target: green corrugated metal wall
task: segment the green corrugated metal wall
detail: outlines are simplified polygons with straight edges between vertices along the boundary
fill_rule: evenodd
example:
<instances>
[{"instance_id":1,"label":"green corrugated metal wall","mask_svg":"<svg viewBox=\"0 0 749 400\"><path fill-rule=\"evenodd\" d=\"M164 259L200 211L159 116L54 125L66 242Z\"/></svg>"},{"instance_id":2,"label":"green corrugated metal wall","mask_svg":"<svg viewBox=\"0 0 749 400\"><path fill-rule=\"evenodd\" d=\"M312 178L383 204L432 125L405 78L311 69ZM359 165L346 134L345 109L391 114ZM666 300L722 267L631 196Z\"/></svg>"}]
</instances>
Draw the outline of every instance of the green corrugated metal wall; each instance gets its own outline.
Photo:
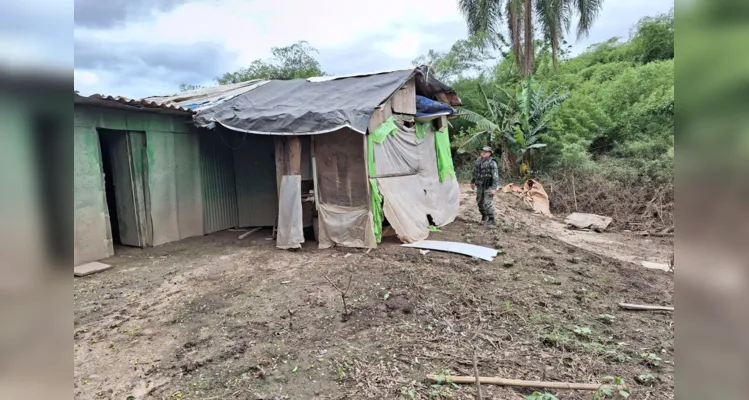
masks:
<instances>
[{"instance_id":1,"label":"green corrugated metal wall","mask_svg":"<svg viewBox=\"0 0 749 400\"><path fill-rule=\"evenodd\" d=\"M203 184L202 188L203 196L204 230L206 234L238 226L239 224L232 149L215 131L209 131L199 133L200 143L200 158Z\"/></svg>"},{"instance_id":2,"label":"green corrugated metal wall","mask_svg":"<svg viewBox=\"0 0 749 400\"><path fill-rule=\"evenodd\" d=\"M196 135L197 129L193 127L189 118L142 112L108 109L80 105L75 107L74 130L74 164L75 262L78 264L107 257L113 253L112 241L104 192L97 128L104 128L128 131L142 131L146 133L148 165L146 173L148 182L147 191L150 203L151 235L153 246L203 233L200 163Z\"/></svg>"},{"instance_id":3,"label":"green corrugated metal wall","mask_svg":"<svg viewBox=\"0 0 749 400\"><path fill-rule=\"evenodd\" d=\"M241 138L239 145L234 147L234 159L239 225L243 227L272 226L278 209L278 201L276 185L276 168L274 158L274 137L266 135L240 134Z\"/></svg>"}]
</instances>

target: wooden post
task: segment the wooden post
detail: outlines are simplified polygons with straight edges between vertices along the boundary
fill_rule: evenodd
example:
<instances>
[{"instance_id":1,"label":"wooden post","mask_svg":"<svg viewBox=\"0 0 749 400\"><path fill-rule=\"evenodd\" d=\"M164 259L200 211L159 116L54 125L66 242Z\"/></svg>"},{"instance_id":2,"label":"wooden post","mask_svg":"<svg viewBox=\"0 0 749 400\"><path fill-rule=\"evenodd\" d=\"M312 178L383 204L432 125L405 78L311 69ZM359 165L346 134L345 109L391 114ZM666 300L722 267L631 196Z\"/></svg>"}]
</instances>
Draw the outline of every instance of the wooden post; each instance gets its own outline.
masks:
<instances>
[{"instance_id":1,"label":"wooden post","mask_svg":"<svg viewBox=\"0 0 749 400\"><path fill-rule=\"evenodd\" d=\"M297 136L291 136L286 138L287 146L288 164L288 168L287 175L300 175L301 169L301 139Z\"/></svg>"},{"instance_id":2,"label":"wooden post","mask_svg":"<svg viewBox=\"0 0 749 400\"><path fill-rule=\"evenodd\" d=\"M310 152L312 168L312 173L314 196L315 206L315 210L318 210L319 204L319 190L317 173L317 169L315 151L315 139L313 135L310 139Z\"/></svg>"}]
</instances>

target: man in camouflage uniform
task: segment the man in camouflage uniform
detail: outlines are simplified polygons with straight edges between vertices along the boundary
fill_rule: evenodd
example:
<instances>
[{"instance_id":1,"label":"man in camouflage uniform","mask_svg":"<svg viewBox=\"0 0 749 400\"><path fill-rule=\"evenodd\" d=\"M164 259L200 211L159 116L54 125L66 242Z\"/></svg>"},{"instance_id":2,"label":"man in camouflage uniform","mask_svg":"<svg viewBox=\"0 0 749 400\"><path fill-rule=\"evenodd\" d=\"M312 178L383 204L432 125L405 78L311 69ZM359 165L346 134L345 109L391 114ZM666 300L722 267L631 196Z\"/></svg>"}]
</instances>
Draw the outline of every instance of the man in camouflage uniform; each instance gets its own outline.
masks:
<instances>
[{"instance_id":1,"label":"man in camouflage uniform","mask_svg":"<svg viewBox=\"0 0 749 400\"><path fill-rule=\"evenodd\" d=\"M471 187L476 189L476 198L479 210L482 216L482 222L493 226L495 222L493 198L499 187L499 168L497 162L492 156L492 149L488 146L483 147L481 156L476 162L474 169L473 177L471 181Z\"/></svg>"}]
</instances>

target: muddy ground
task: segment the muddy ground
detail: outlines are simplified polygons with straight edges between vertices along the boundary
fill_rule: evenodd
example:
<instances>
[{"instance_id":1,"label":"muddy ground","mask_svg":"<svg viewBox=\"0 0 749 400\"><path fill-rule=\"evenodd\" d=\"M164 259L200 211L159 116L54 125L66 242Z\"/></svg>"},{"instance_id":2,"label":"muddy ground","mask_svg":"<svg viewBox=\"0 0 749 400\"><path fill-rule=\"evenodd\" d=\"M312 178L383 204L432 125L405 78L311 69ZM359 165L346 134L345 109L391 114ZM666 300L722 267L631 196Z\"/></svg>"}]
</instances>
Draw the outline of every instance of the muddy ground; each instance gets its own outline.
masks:
<instances>
[{"instance_id":1,"label":"muddy ground","mask_svg":"<svg viewBox=\"0 0 749 400\"><path fill-rule=\"evenodd\" d=\"M612 233L569 233L558 220L530 214L510 195L499 195L496 208L503 220L495 229L477 225L470 192L465 188L460 219L430 235L430 239L470 242L503 250L492 263L457 255L403 248L390 238L373 251L342 249L317 250L313 242L298 252L278 251L264 230L238 242L239 232L226 231L143 250L126 248L107 261L117 268L75 280L74 358L75 362L74 394L76 399L378 399L476 398L474 385L433 385L425 380L426 374L473 375L474 348L480 375L508 378L596 383L606 376L621 377L631 387L633 399L674 399L674 319L672 313L622 311L617 302L673 305L674 274L637 266L636 260L665 261L671 255L672 239ZM534 390L482 385L483 399L521 399ZM561 399L591 399L592 391L548 390ZM351 282L346 301L349 314L345 317L340 293L325 277L344 289Z\"/></svg>"}]
</instances>

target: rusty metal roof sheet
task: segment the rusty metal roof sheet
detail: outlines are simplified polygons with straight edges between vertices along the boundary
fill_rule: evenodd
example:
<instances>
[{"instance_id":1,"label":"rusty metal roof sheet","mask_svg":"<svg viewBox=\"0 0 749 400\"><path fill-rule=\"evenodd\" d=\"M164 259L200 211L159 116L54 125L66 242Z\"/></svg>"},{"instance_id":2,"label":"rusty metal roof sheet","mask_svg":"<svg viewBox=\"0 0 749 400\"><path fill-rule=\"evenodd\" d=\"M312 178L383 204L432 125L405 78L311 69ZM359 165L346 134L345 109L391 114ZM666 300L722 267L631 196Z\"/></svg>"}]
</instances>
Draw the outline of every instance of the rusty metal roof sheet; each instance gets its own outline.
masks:
<instances>
[{"instance_id":1,"label":"rusty metal roof sheet","mask_svg":"<svg viewBox=\"0 0 749 400\"><path fill-rule=\"evenodd\" d=\"M162 103L145 99L132 99L121 96L115 96L99 94L93 94L89 96L82 96L76 91L74 94L74 104L87 104L105 106L111 107L116 104L123 106L118 107L116 106L113 108L139 109L141 111L165 112L185 114L194 114L194 111L177 105L166 103Z\"/></svg>"}]
</instances>

